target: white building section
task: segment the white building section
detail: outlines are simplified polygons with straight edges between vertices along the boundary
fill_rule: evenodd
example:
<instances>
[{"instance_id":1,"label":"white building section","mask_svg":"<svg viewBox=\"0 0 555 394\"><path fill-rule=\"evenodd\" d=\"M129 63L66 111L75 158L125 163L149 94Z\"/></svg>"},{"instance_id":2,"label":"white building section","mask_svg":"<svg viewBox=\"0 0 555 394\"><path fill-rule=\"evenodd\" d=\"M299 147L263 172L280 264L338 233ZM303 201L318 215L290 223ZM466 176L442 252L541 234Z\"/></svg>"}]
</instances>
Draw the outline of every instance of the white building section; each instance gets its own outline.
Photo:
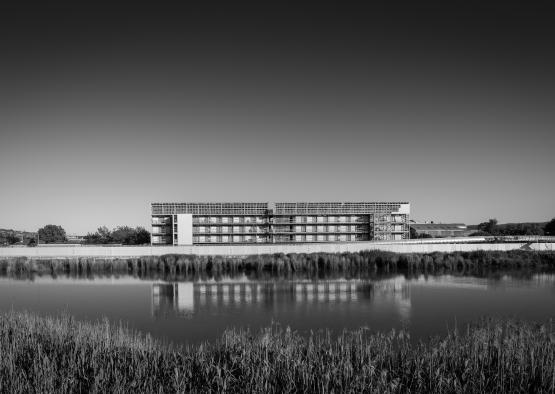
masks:
<instances>
[{"instance_id":1,"label":"white building section","mask_svg":"<svg viewBox=\"0 0 555 394\"><path fill-rule=\"evenodd\" d=\"M177 241L174 237L174 244L179 245L193 245L193 214L178 214L173 216L178 220L174 221L174 225L177 225Z\"/></svg>"}]
</instances>

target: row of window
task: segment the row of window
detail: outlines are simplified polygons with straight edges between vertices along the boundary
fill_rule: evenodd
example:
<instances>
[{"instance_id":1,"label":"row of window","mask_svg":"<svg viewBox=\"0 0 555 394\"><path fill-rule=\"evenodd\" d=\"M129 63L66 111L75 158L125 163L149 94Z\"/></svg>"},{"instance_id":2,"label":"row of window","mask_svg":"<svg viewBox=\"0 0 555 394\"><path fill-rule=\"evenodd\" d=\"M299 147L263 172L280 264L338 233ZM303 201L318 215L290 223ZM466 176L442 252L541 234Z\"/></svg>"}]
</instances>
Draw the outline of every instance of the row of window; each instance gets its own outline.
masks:
<instances>
[{"instance_id":1,"label":"row of window","mask_svg":"<svg viewBox=\"0 0 555 394\"><path fill-rule=\"evenodd\" d=\"M182 213L199 214L264 214L268 208L266 203L153 203L151 206L152 214L178 214Z\"/></svg>"},{"instance_id":2,"label":"row of window","mask_svg":"<svg viewBox=\"0 0 555 394\"><path fill-rule=\"evenodd\" d=\"M334 242L363 241L369 239L368 235L342 234L335 234L331 235L321 234L301 234L303 235L285 236L277 236L273 238L277 242ZM242 235L197 235L193 237L193 243L247 243L251 242L258 243L264 243L268 242L268 238L264 236Z\"/></svg>"},{"instance_id":3,"label":"row of window","mask_svg":"<svg viewBox=\"0 0 555 394\"><path fill-rule=\"evenodd\" d=\"M368 216L358 216L354 215L344 216L302 216L283 217L276 217L272 220L276 223L354 223L367 222L369 221ZM193 216L193 223L198 224L203 224L207 223L220 224L265 223L269 220L266 216ZM381 222L388 222L392 221L401 223L406 221L406 215L381 215L376 217L376 221Z\"/></svg>"},{"instance_id":4,"label":"row of window","mask_svg":"<svg viewBox=\"0 0 555 394\"><path fill-rule=\"evenodd\" d=\"M368 226L344 225L304 225L302 226L277 226L273 227L273 232L303 232L301 233L310 232L320 232L324 233L335 232L369 232ZM200 226L192 228L194 234L203 233L265 233L269 231L267 227L263 226ZM399 226L399 230L401 230L403 226Z\"/></svg>"},{"instance_id":5,"label":"row of window","mask_svg":"<svg viewBox=\"0 0 555 394\"><path fill-rule=\"evenodd\" d=\"M358 216L354 215L344 216L309 216L299 215L288 217L278 217L274 218L274 223L353 223L368 222L368 216ZM264 216L193 216L193 223L198 224L251 224L263 224L268 222L268 217ZM402 223L406 221L406 215L379 215L375 216L376 222L395 222ZM171 224L171 218L167 217L152 217L152 224L156 225ZM177 215L174 215L174 223L177 222Z\"/></svg>"},{"instance_id":6,"label":"row of window","mask_svg":"<svg viewBox=\"0 0 555 394\"><path fill-rule=\"evenodd\" d=\"M152 238L152 243L155 244L170 244L172 243L172 239L171 236L162 236L158 235L158 236L153 235Z\"/></svg>"},{"instance_id":7,"label":"row of window","mask_svg":"<svg viewBox=\"0 0 555 394\"><path fill-rule=\"evenodd\" d=\"M247 226L214 226L208 227L200 226L193 228L193 233L232 233L230 232L237 233L267 233L267 227Z\"/></svg>"},{"instance_id":8,"label":"row of window","mask_svg":"<svg viewBox=\"0 0 555 394\"><path fill-rule=\"evenodd\" d=\"M267 222L267 218L263 216L194 216L193 219L193 223L197 224L198 223L230 224L237 223L253 223L251 224L257 223L262 224Z\"/></svg>"},{"instance_id":9,"label":"row of window","mask_svg":"<svg viewBox=\"0 0 555 394\"><path fill-rule=\"evenodd\" d=\"M276 213L295 214L304 213L308 214L315 213L337 213L341 212L350 213L366 213L398 211L403 203L397 202L372 202L352 203L348 202L340 203L324 203L311 202L307 203L275 203Z\"/></svg>"}]
</instances>

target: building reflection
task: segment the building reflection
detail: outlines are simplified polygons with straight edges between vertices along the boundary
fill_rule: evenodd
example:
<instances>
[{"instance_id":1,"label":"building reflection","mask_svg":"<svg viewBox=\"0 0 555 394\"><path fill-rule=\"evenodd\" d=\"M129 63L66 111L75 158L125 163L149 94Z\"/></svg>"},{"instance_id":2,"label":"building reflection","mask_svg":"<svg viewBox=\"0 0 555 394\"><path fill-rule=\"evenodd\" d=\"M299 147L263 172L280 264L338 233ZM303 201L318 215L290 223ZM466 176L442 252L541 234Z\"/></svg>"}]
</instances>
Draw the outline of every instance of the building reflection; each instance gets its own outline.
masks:
<instances>
[{"instance_id":1,"label":"building reflection","mask_svg":"<svg viewBox=\"0 0 555 394\"><path fill-rule=\"evenodd\" d=\"M191 316L194 312L195 301L194 300L194 284L190 282L184 282L182 283L156 283L152 285L152 314L156 317L161 317L169 315Z\"/></svg>"},{"instance_id":2,"label":"building reflection","mask_svg":"<svg viewBox=\"0 0 555 394\"><path fill-rule=\"evenodd\" d=\"M208 282L156 283L152 284L152 313L154 317L164 317L170 315L175 315L183 317L190 317L200 309L204 309L228 307L244 307L260 305L272 308L277 304L297 306L313 304L367 302L392 305L402 317L407 319L410 315L410 288L403 277L397 277L392 279L376 281L350 280L307 281L269 282Z\"/></svg>"}]
</instances>

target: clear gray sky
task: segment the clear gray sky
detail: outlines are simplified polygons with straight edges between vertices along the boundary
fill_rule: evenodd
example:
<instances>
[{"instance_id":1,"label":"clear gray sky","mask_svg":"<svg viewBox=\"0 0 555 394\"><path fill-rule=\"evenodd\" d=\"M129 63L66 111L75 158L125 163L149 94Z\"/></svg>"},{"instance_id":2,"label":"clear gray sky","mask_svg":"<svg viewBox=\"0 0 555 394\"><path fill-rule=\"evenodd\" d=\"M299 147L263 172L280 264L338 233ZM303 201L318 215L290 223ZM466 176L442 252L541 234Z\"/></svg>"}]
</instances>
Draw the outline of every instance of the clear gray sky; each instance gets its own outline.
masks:
<instances>
[{"instance_id":1,"label":"clear gray sky","mask_svg":"<svg viewBox=\"0 0 555 394\"><path fill-rule=\"evenodd\" d=\"M458 2L445 6L442 2L407 5L341 8L333 3L300 6L286 3L261 8L251 4L181 8L137 3L133 8L110 6L106 3L77 8L59 2L56 6L3 6L0 16L0 228L34 230L48 223L60 224L70 233L87 233L102 225L149 225L149 203L155 201L411 201L413 219L475 223L494 217L501 222L549 220L555 216L554 192L555 102L555 32L552 8L517 2Z\"/></svg>"}]
</instances>

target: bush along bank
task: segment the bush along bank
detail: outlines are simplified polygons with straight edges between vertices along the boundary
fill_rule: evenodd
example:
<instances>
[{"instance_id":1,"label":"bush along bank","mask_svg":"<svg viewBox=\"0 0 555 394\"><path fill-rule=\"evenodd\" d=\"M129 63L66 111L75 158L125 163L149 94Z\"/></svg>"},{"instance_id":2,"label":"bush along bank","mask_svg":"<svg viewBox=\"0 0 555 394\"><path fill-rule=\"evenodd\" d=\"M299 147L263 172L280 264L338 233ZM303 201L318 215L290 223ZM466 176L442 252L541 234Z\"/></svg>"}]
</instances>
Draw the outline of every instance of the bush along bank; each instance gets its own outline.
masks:
<instances>
[{"instance_id":1,"label":"bush along bank","mask_svg":"<svg viewBox=\"0 0 555 394\"><path fill-rule=\"evenodd\" d=\"M372 250L353 253L274 254L240 257L184 255L169 255L111 259L86 257L57 259L32 259L25 257L0 259L0 275L9 276L28 276L33 274L68 275L111 275L115 274L143 276L161 275L171 277L187 276L205 274L213 276L224 275L233 275L243 272L267 272L281 275L289 273L302 273L315 276L321 273L346 273L351 274L370 272L376 270L386 271L401 269L410 271L459 270L468 270L490 268L515 269L524 268L555 268L555 253L516 250L508 251L480 251L443 253L445 252L403 254Z\"/></svg>"}]
</instances>

